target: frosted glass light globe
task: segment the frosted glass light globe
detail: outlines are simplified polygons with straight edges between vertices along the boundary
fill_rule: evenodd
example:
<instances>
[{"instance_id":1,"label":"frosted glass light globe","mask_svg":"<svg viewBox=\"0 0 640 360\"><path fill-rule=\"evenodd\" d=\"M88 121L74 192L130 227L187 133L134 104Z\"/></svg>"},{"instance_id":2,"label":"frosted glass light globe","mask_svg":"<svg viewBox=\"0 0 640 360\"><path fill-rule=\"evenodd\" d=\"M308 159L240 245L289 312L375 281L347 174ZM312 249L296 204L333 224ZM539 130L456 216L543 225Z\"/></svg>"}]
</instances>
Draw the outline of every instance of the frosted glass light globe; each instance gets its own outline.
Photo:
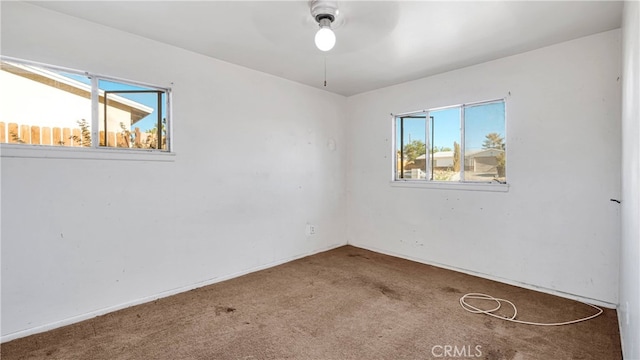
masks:
<instances>
[{"instance_id":1,"label":"frosted glass light globe","mask_svg":"<svg viewBox=\"0 0 640 360\"><path fill-rule=\"evenodd\" d=\"M327 51L331 50L334 46L336 41L336 37L334 33L330 27L321 27L318 31L315 36L315 43L318 49L322 51Z\"/></svg>"}]
</instances>

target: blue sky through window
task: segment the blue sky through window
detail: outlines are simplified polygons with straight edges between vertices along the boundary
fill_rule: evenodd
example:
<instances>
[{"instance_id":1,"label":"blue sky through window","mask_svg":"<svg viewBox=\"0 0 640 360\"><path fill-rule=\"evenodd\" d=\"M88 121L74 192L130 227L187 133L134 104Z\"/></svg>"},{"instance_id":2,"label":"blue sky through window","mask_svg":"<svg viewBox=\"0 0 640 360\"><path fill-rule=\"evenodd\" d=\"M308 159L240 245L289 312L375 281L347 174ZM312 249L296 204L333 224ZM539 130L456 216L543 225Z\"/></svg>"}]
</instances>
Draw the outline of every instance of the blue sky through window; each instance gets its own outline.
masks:
<instances>
[{"instance_id":1,"label":"blue sky through window","mask_svg":"<svg viewBox=\"0 0 640 360\"><path fill-rule=\"evenodd\" d=\"M487 134L496 132L505 138L505 111L504 102L495 102L465 107L465 150L469 151L481 149ZM433 146L437 148L448 148L452 150L454 142L461 143L461 107L430 111L427 116L433 116L434 122ZM404 145L414 140L420 140L426 143L426 126L424 118L420 119L414 119L404 118ZM400 144L400 132L398 128L397 135L397 143ZM417 113L414 117L422 116ZM429 138L429 143L433 139Z\"/></svg>"},{"instance_id":2,"label":"blue sky through window","mask_svg":"<svg viewBox=\"0 0 640 360\"><path fill-rule=\"evenodd\" d=\"M158 111L157 97L156 93L119 93L118 96L134 101L154 109L152 113L135 123L132 129L138 126L143 133L153 128L157 125L157 109ZM100 79L98 87L102 90L110 91L119 90L125 91L134 90L157 90L155 89ZM62 72L57 72L61 75L83 83L90 85L91 81L88 77L78 74L74 74ZM166 118L166 93L162 93L162 118Z\"/></svg>"}]
</instances>

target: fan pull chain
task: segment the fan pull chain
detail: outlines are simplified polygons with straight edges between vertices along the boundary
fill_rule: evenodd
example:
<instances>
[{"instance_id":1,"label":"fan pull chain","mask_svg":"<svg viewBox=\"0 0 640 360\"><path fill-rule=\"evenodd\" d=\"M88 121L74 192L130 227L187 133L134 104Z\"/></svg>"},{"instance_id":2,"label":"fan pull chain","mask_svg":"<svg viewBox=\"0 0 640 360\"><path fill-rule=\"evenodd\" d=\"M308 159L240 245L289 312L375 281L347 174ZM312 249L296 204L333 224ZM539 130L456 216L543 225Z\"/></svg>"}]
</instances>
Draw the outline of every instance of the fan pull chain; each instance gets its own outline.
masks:
<instances>
[{"instance_id":1,"label":"fan pull chain","mask_svg":"<svg viewBox=\"0 0 640 360\"><path fill-rule=\"evenodd\" d=\"M326 56L324 59L324 87L328 86L327 85L326 74Z\"/></svg>"}]
</instances>

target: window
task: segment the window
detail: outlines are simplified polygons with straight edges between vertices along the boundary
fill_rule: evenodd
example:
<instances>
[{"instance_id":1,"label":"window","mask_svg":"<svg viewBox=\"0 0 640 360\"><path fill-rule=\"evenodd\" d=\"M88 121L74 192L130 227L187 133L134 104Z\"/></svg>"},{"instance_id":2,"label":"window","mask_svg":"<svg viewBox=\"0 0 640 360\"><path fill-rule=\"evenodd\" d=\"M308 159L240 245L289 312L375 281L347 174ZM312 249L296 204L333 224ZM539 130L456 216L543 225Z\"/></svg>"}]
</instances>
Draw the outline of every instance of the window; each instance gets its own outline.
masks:
<instances>
[{"instance_id":1,"label":"window","mask_svg":"<svg viewBox=\"0 0 640 360\"><path fill-rule=\"evenodd\" d=\"M505 124L505 104L503 99L493 101L455 106L399 115L394 116L395 142L395 181L417 181L451 183L506 183L506 147Z\"/></svg>"},{"instance_id":2,"label":"window","mask_svg":"<svg viewBox=\"0 0 640 360\"><path fill-rule=\"evenodd\" d=\"M3 57L0 63L0 143L44 145L60 147L75 147L154 150L159 151L170 151L170 143L168 138L170 89L124 81L93 74L44 65Z\"/></svg>"}]
</instances>

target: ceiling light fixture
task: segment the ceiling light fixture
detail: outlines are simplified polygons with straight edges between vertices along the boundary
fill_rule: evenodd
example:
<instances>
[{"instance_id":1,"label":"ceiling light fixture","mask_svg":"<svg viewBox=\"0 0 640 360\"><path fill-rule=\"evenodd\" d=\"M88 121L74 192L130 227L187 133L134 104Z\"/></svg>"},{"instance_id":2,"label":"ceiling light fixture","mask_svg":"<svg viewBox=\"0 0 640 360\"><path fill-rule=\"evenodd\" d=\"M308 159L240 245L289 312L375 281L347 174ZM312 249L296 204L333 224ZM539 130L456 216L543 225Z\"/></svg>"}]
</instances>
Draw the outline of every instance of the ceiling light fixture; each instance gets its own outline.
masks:
<instances>
[{"instance_id":1,"label":"ceiling light fixture","mask_svg":"<svg viewBox=\"0 0 640 360\"><path fill-rule=\"evenodd\" d=\"M338 13L338 10L336 1L322 0L312 0L310 3L311 14L318 23L320 28L315 36L315 43L318 49L322 51L328 51L332 49L336 42L336 37L331 27L331 25Z\"/></svg>"}]
</instances>

